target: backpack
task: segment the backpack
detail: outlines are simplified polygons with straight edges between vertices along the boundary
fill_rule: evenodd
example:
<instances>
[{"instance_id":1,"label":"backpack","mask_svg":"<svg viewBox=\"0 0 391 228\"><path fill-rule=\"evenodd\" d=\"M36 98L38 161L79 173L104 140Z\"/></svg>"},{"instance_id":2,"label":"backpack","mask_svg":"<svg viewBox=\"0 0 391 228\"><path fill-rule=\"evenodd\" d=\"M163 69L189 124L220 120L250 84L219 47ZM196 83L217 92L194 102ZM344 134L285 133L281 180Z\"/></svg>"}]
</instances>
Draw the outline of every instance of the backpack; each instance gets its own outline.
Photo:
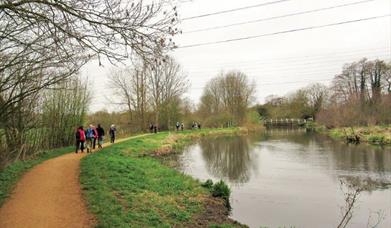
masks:
<instances>
[{"instance_id":1,"label":"backpack","mask_svg":"<svg viewBox=\"0 0 391 228\"><path fill-rule=\"evenodd\" d=\"M79 129L79 132L78 130L80 137L80 141L85 141L85 134L84 130Z\"/></svg>"},{"instance_id":2,"label":"backpack","mask_svg":"<svg viewBox=\"0 0 391 228\"><path fill-rule=\"evenodd\" d=\"M88 128L86 134L87 138L94 138L94 131L90 128Z\"/></svg>"}]
</instances>

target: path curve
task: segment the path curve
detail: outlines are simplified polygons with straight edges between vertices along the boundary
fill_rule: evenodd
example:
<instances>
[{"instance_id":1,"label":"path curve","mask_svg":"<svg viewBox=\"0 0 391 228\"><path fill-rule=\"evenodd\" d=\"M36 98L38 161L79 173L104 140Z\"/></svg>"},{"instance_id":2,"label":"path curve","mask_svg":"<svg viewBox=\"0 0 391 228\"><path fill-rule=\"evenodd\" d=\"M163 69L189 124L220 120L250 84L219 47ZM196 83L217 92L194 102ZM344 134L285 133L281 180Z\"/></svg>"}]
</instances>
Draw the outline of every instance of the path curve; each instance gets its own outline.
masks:
<instances>
[{"instance_id":1,"label":"path curve","mask_svg":"<svg viewBox=\"0 0 391 228\"><path fill-rule=\"evenodd\" d=\"M88 212L86 205L82 196L79 180L80 168L80 161L87 153L77 154L71 153L52 159L48 160L36 166L26 173L18 182L11 196L0 209L0 228L7 228L32 227L51 227L62 228L93 227L96 223L93 215ZM134 137L118 140L118 142L124 141L133 138L141 137L145 135L140 135Z\"/></svg>"},{"instance_id":2,"label":"path curve","mask_svg":"<svg viewBox=\"0 0 391 228\"><path fill-rule=\"evenodd\" d=\"M44 162L38 165L26 173L17 184L10 198L8 199L0 210L0 227L4 228L35 227L91 227L95 224L94 218L88 211L85 203L82 197L79 181L80 165L80 159L86 155L71 153Z\"/></svg>"}]
</instances>

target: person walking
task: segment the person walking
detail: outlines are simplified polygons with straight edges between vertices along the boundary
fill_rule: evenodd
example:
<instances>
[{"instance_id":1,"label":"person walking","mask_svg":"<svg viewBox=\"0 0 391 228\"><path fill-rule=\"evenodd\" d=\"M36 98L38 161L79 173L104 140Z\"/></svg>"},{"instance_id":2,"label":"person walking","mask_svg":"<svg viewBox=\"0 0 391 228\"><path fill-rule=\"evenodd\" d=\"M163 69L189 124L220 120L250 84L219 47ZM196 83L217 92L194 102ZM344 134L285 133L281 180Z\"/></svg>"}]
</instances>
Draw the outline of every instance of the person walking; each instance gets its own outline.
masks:
<instances>
[{"instance_id":1,"label":"person walking","mask_svg":"<svg viewBox=\"0 0 391 228\"><path fill-rule=\"evenodd\" d=\"M116 129L114 124L112 124L109 131L110 137L110 142L113 143L115 142L116 133Z\"/></svg>"},{"instance_id":2,"label":"person walking","mask_svg":"<svg viewBox=\"0 0 391 228\"><path fill-rule=\"evenodd\" d=\"M150 123L149 127L150 133L153 133L154 126L153 123Z\"/></svg>"},{"instance_id":3,"label":"person walking","mask_svg":"<svg viewBox=\"0 0 391 228\"><path fill-rule=\"evenodd\" d=\"M94 135L93 142L93 147L94 151L96 147L96 143L98 138L98 134L97 130L95 126L92 126L93 131Z\"/></svg>"},{"instance_id":4,"label":"person walking","mask_svg":"<svg viewBox=\"0 0 391 228\"><path fill-rule=\"evenodd\" d=\"M93 125L90 125L88 129L87 127L86 134L86 143L87 153L93 152L92 151L93 146L94 134Z\"/></svg>"},{"instance_id":5,"label":"person walking","mask_svg":"<svg viewBox=\"0 0 391 228\"><path fill-rule=\"evenodd\" d=\"M98 148L101 148L99 149L103 148L103 143L105 132L103 128L102 128L100 124L98 124L96 130L97 130L98 140Z\"/></svg>"},{"instance_id":6,"label":"person walking","mask_svg":"<svg viewBox=\"0 0 391 228\"><path fill-rule=\"evenodd\" d=\"M176 131L179 131L180 125L179 121L177 122L176 123Z\"/></svg>"},{"instance_id":7,"label":"person walking","mask_svg":"<svg viewBox=\"0 0 391 228\"><path fill-rule=\"evenodd\" d=\"M84 151L84 145L86 137L85 136L85 131L84 131L82 126L81 126L77 128L76 133L76 149L75 153L77 154L80 148L82 154Z\"/></svg>"},{"instance_id":8,"label":"person walking","mask_svg":"<svg viewBox=\"0 0 391 228\"><path fill-rule=\"evenodd\" d=\"M184 123L182 121L181 126L181 131L185 130L184 129Z\"/></svg>"}]
</instances>

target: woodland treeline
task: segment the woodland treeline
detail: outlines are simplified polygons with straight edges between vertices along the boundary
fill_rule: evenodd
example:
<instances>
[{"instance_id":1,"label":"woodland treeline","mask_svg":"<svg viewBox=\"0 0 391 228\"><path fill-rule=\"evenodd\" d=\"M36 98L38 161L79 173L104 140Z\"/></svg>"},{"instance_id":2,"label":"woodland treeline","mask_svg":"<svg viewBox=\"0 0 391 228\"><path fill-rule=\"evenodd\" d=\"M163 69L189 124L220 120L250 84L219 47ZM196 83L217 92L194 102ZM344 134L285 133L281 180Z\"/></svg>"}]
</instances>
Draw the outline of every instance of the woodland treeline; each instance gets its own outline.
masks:
<instances>
[{"instance_id":1,"label":"woodland treeline","mask_svg":"<svg viewBox=\"0 0 391 228\"><path fill-rule=\"evenodd\" d=\"M258 113L264 118L313 118L318 122L330 128L336 127L353 126L359 126L389 124L391 123L391 64L381 60L375 60L371 61L364 58L359 61L345 64L341 73L335 76L329 88L319 83L313 84L298 90L286 96L282 97L272 95L267 98L265 104L256 106Z\"/></svg>"},{"instance_id":2,"label":"woodland treeline","mask_svg":"<svg viewBox=\"0 0 391 228\"><path fill-rule=\"evenodd\" d=\"M196 106L185 96L190 84L180 65L173 58L169 58L163 62L151 65L146 64L142 62L123 69L115 71L110 77L111 86L114 95L110 103L117 104L124 110L121 112L116 112L100 111L89 116L89 121L102 123L104 126L108 126L112 123L116 123L121 134L125 135L134 132L147 132L150 124L158 125L159 130L173 130L177 122L183 123L186 129L190 129L194 121L205 127L225 127L229 125L236 126L249 121L248 115L248 109L254 101L255 88L255 84L249 82L248 78L244 73L237 71L233 71L226 73L221 73L209 81L204 89L200 103ZM259 120L257 114L253 111L254 119Z\"/></svg>"},{"instance_id":3,"label":"woodland treeline","mask_svg":"<svg viewBox=\"0 0 391 228\"><path fill-rule=\"evenodd\" d=\"M73 144L75 127L85 124L89 98L88 83L80 77L80 70L88 61L95 60L97 65L101 65L103 61L113 63L126 62L136 58L148 63L160 62L164 60L167 52L175 46L173 38L179 31L177 27L178 14L174 5L175 1L156 1L146 4L142 1L137 2L117 0L80 0L34 1L25 0L21 1L0 1L0 164L0 168L14 161L32 156L44 150Z\"/></svg>"}]
</instances>

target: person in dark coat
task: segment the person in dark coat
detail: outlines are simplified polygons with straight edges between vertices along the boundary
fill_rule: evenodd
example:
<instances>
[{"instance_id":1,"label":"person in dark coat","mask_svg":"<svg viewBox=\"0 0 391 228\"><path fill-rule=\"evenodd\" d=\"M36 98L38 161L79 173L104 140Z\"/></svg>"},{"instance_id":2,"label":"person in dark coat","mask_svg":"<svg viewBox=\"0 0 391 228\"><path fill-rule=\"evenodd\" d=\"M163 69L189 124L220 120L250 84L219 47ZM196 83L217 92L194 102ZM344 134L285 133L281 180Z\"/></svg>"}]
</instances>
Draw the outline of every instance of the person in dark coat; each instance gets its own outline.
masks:
<instances>
[{"instance_id":1,"label":"person in dark coat","mask_svg":"<svg viewBox=\"0 0 391 228\"><path fill-rule=\"evenodd\" d=\"M115 142L116 133L116 129L114 124L112 124L109 131L110 138L110 142L113 143Z\"/></svg>"},{"instance_id":2,"label":"person in dark coat","mask_svg":"<svg viewBox=\"0 0 391 228\"><path fill-rule=\"evenodd\" d=\"M98 124L96 130L97 130L98 140L98 148L103 148L103 143L105 132L103 128L102 128L100 124Z\"/></svg>"},{"instance_id":3,"label":"person in dark coat","mask_svg":"<svg viewBox=\"0 0 391 228\"><path fill-rule=\"evenodd\" d=\"M150 123L149 127L150 133L153 133L154 126L153 123Z\"/></svg>"}]
</instances>

